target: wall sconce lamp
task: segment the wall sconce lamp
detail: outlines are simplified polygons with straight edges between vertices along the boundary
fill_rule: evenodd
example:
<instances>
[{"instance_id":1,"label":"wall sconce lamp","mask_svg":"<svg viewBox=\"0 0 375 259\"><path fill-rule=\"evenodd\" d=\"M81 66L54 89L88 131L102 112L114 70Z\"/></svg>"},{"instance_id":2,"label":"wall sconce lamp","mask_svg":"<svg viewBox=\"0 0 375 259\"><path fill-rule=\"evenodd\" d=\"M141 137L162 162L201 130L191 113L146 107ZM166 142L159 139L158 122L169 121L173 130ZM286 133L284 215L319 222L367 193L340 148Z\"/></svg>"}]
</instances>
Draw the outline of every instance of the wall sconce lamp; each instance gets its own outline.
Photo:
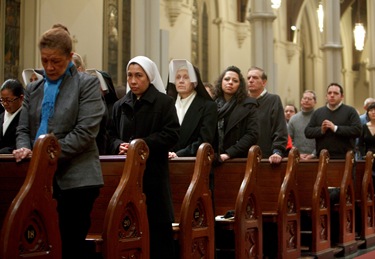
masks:
<instances>
[{"instance_id":1,"label":"wall sconce lamp","mask_svg":"<svg viewBox=\"0 0 375 259\"><path fill-rule=\"evenodd\" d=\"M271 7L274 9L278 9L281 5L282 0L271 0Z\"/></svg>"},{"instance_id":2,"label":"wall sconce lamp","mask_svg":"<svg viewBox=\"0 0 375 259\"><path fill-rule=\"evenodd\" d=\"M322 2L319 2L317 12L318 20L318 24L320 32L323 32L324 26L324 12Z\"/></svg>"},{"instance_id":3,"label":"wall sconce lamp","mask_svg":"<svg viewBox=\"0 0 375 259\"><path fill-rule=\"evenodd\" d=\"M363 50L364 46L365 37L366 33L363 23L360 22L360 0L357 0L358 5L357 10L357 21L355 24L354 31L353 29L355 45L356 50L361 51Z\"/></svg>"},{"instance_id":4,"label":"wall sconce lamp","mask_svg":"<svg viewBox=\"0 0 375 259\"><path fill-rule=\"evenodd\" d=\"M355 27L353 31L354 35L355 45L356 50L361 51L363 50L364 46L364 44L366 32L364 28L363 23L355 23Z\"/></svg>"}]
</instances>

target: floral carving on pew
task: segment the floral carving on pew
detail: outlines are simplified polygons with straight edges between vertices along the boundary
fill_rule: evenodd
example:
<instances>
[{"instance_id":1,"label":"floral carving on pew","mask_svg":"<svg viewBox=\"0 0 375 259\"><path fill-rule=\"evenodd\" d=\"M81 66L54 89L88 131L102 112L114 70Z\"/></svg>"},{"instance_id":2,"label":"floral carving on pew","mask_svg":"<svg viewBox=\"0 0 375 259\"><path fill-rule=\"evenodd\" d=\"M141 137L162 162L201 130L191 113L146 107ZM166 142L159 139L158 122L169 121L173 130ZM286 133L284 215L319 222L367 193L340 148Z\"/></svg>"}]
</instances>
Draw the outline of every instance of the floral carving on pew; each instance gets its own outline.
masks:
<instances>
[{"instance_id":1,"label":"floral carving on pew","mask_svg":"<svg viewBox=\"0 0 375 259\"><path fill-rule=\"evenodd\" d=\"M192 225L193 228L199 228L206 227L207 225L207 220L205 211L201 200L198 200L197 203L196 207L194 211Z\"/></svg>"},{"instance_id":2,"label":"floral carving on pew","mask_svg":"<svg viewBox=\"0 0 375 259\"><path fill-rule=\"evenodd\" d=\"M247 258L255 258L259 253L258 254L258 249L256 245L258 242L257 238L258 236L258 229L251 228L253 229L248 229L246 232L246 248Z\"/></svg>"},{"instance_id":3,"label":"floral carving on pew","mask_svg":"<svg viewBox=\"0 0 375 259\"><path fill-rule=\"evenodd\" d=\"M324 187L322 187L320 193L320 203L319 205L320 209L325 209L327 208L326 199L327 201L326 197L326 194L324 190L325 190Z\"/></svg>"},{"instance_id":4,"label":"floral carving on pew","mask_svg":"<svg viewBox=\"0 0 375 259\"><path fill-rule=\"evenodd\" d=\"M208 245L208 241L206 237L200 237L202 238L198 238L194 239L194 241L192 245L192 251L191 258L206 258L206 252L207 254L206 248Z\"/></svg>"},{"instance_id":5,"label":"floral carving on pew","mask_svg":"<svg viewBox=\"0 0 375 259\"><path fill-rule=\"evenodd\" d=\"M297 248L297 243L296 245L297 240L296 233L297 226L297 222L295 221L289 221L287 225L287 240L286 238L287 243L286 245L288 249L293 249Z\"/></svg>"},{"instance_id":6,"label":"floral carving on pew","mask_svg":"<svg viewBox=\"0 0 375 259\"><path fill-rule=\"evenodd\" d=\"M293 192L290 192L288 196L287 207L287 212L288 214L292 214L296 213L295 196Z\"/></svg>"},{"instance_id":7,"label":"floral carving on pew","mask_svg":"<svg viewBox=\"0 0 375 259\"><path fill-rule=\"evenodd\" d=\"M144 164L145 162L145 161L148 157L149 150L147 145L144 141L139 148L138 151L138 155L141 159ZM143 174L138 174L137 177L137 188L138 186L140 190L144 189L142 188L143 180ZM138 165L138 162L135 164Z\"/></svg>"},{"instance_id":8,"label":"floral carving on pew","mask_svg":"<svg viewBox=\"0 0 375 259\"><path fill-rule=\"evenodd\" d=\"M367 224L369 227L373 227L373 216L372 209L368 209L367 212Z\"/></svg>"},{"instance_id":9,"label":"floral carving on pew","mask_svg":"<svg viewBox=\"0 0 375 259\"><path fill-rule=\"evenodd\" d=\"M367 202L372 202L373 198L372 200L372 194L370 186L368 186L367 197Z\"/></svg>"},{"instance_id":10,"label":"floral carving on pew","mask_svg":"<svg viewBox=\"0 0 375 259\"><path fill-rule=\"evenodd\" d=\"M352 189L348 188L346 190L346 203L347 205L351 205L352 203L352 195L351 190Z\"/></svg>"},{"instance_id":11,"label":"floral carving on pew","mask_svg":"<svg viewBox=\"0 0 375 259\"><path fill-rule=\"evenodd\" d=\"M125 239L130 238L139 237L141 234L139 230L139 223L137 215L135 215L135 209L133 204L129 204L124 211L122 218L121 224L119 227L118 231L118 235L119 239Z\"/></svg>"},{"instance_id":12,"label":"floral carving on pew","mask_svg":"<svg viewBox=\"0 0 375 259\"><path fill-rule=\"evenodd\" d=\"M50 163L54 163L55 161L53 160L57 159L57 155L55 155L59 152L59 148L58 143L54 138L51 138L51 140L47 148L48 157L50 158Z\"/></svg>"},{"instance_id":13,"label":"floral carving on pew","mask_svg":"<svg viewBox=\"0 0 375 259\"><path fill-rule=\"evenodd\" d=\"M320 229L319 234L320 240L326 240L328 239L327 224L327 215L321 215L320 218Z\"/></svg>"},{"instance_id":14,"label":"floral carving on pew","mask_svg":"<svg viewBox=\"0 0 375 259\"><path fill-rule=\"evenodd\" d=\"M368 185L367 197L366 198L368 204L367 215L367 223L368 227L374 227L373 216L373 201L372 192L371 188L372 190L371 185Z\"/></svg>"},{"instance_id":15,"label":"floral carving on pew","mask_svg":"<svg viewBox=\"0 0 375 259\"><path fill-rule=\"evenodd\" d=\"M351 233L352 233L353 229L353 223L351 219L352 219L352 210L348 210L346 213L346 232Z\"/></svg>"},{"instance_id":16,"label":"floral carving on pew","mask_svg":"<svg viewBox=\"0 0 375 259\"><path fill-rule=\"evenodd\" d=\"M245 217L247 220L252 219L256 219L256 208L254 200L254 195L252 194L248 199L247 205L246 206L246 210Z\"/></svg>"},{"instance_id":17,"label":"floral carving on pew","mask_svg":"<svg viewBox=\"0 0 375 259\"><path fill-rule=\"evenodd\" d=\"M353 211L351 210L347 210L346 213L346 230L348 233L352 233L353 231L353 227L352 216ZM350 188L347 188L346 191L346 205L352 205L352 193Z\"/></svg>"}]
</instances>

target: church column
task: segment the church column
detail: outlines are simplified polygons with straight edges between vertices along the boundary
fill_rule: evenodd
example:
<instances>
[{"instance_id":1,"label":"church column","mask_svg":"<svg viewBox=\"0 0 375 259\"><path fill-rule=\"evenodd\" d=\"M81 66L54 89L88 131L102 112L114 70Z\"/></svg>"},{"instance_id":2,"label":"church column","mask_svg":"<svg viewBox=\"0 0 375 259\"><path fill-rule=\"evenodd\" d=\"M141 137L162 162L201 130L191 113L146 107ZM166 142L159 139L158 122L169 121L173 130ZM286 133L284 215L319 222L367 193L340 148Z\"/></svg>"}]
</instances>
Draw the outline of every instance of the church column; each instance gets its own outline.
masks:
<instances>
[{"instance_id":1,"label":"church column","mask_svg":"<svg viewBox=\"0 0 375 259\"><path fill-rule=\"evenodd\" d=\"M160 28L160 0L133 0L131 3L132 12L131 39L131 49L132 57L140 55L143 55L148 57L154 61L160 70L160 43L161 39Z\"/></svg>"},{"instance_id":2,"label":"church column","mask_svg":"<svg viewBox=\"0 0 375 259\"><path fill-rule=\"evenodd\" d=\"M252 0L251 3L251 11L249 15L249 19L251 26L251 62L250 66L256 66L264 69L268 77L267 89L272 93L276 93L277 88L276 83L276 79L274 57L274 44L273 21L276 17L271 7L270 1L258 0ZM246 78L247 71L243 71Z\"/></svg>"},{"instance_id":3,"label":"church column","mask_svg":"<svg viewBox=\"0 0 375 259\"><path fill-rule=\"evenodd\" d=\"M325 87L332 82L336 82L342 84L342 53L342 46L340 34L340 0L323 0L324 12L324 37L322 49L324 53L324 68L325 76L324 81Z\"/></svg>"},{"instance_id":4,"label":"church column","mask_svg":"<svg viewBox=\"0 0 375 259\"><path fill-rule=\"evenodd\" d=\"M373 97L375 96L375 32L374 34L375 26L375 2L372 0L367 0L367 31L366 35L367 39L367 43L366 46L368 46L369 50L369 61L368 68L367 68L369 72L369 89L370 87L369 94L372 98Z\"/></svg>"}]
</instances>

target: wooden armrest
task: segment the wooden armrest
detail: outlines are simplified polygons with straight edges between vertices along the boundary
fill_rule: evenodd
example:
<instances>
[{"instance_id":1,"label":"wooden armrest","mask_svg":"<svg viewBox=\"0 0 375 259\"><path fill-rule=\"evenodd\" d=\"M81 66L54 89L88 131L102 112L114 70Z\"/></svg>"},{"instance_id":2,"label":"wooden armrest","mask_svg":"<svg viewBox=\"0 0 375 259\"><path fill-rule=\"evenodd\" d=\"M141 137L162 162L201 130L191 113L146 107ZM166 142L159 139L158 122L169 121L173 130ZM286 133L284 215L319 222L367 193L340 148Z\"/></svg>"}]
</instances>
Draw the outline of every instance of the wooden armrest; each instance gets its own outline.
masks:
<instances>
[{"instance_id":1,"label":"wooden armrest","mask_svg":"<svg viewBox=\"0 0 375 259\"><path fill-rule=\"evenodd\" d=\"M174 240L178 240L179 239L179 235L180 231L179 223L172 223L173 238Z\"/></svg>"},{"instance_id":2,"label":"wooden armrest","mask_svg":"<svg viewBox=\"0 0 375 259\"><path fill-rule=\"evenodd\" d=\"M97 234L89 233L86 237L86 241L93 242L95 245L95 252L97 253L101 253L102 251L102 249L103 239L101 234Z\"/></svg>"},{"instance_id":3,"label":"wooden armrest","mask_svg":"<svg viewBox=\"0 0 375 259\"><path fill-rule=\"evenodd\" d=\"M277 218L278 214L276 211L263 211L262 214L264 221L265 222L275 222L273 223L277 222Z\"/></svg>"}]
</instances>

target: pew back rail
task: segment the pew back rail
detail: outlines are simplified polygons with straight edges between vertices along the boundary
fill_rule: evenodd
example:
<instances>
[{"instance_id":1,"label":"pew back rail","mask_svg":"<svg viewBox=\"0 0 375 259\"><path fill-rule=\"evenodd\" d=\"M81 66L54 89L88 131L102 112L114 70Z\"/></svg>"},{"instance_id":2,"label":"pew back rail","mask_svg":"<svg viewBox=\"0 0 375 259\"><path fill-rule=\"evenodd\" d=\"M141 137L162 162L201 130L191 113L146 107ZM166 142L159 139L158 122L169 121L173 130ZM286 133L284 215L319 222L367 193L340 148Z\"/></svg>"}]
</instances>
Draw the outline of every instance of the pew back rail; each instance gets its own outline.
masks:
<instances>
[{"instance_id":1,"label":"pew back rail","mask_svg":"<svg viewBox=\"0 0 375 259\"><path fill-rule=\"evenodd\" d=\"M262 212L259 203L259 196L257 186L257 178L258 168L261 161L262 154L259 146L252 146L249 151L246 166L245 175L240 187L237 197L235 207L234 229L235 237L235 250L236 258L261 258L263 253Z\"/></svg>"},{"instance_id":2,"label":"pew back rail","mask_svg":"<svg viewBox=\"0 0 375 259\"><path fill-rule=\"evenodd\" d=\"M211 145L207 143L202 143L198 149L195 163L193 176L182 203L179 223L178 227L174 227L174 231L178 232L178 236L180 256L181 259L200 258L205 257L203 258L215 259L214 226L214 217L211 194L209 187L209 175L211 170L211 166L214 156L214 151Z\"/></svg>"},{"instance_id":3,"label":"pew back rail","mask_svg":"<svg viewBox=\"0 0 375 259\"><path fill-rule=\"evenodd\" d=\"M42 135L36 140L33 150L33 155L23 185L14 199L9 208L3 223L0 239L0 259L25 257L30 258L46 258L57 259L61 258L61 244L57 213L56 208L56 202L52 197L52 184L53 178L57 165L57 160L60 154L61 150L57 140L53 135Z\"/></svg>"},{"instance_id":4,"label":"pew back rail","mask_svg":"<svg viewBox=\"0 0 375 259\"><path fill-rule=\"evenodd\" d=\"M103 231L103 256L108 259L121 258L149 258L149 237L147 213L146 200L142 187L144 170L149 153L149 150L144 140L136 139L130 143L120 181L108 205L104 220Z\"/></svg>"},{"instance_id":5,"label":"pew back rail","mask_svg":"<svg viewBox=\"0 0 375 259\"><path fill-rule=\"evenodd\" d=\"M361 225L360 236L365 242L365 247L367 248L375 245L375 226L374 189L372 177L373 159L374 161L373 153L369 150L366 155L365 162L365 166L364 170L356 170L356 173L361 176L361 172L363 172L363 177L360 177L357 181L361 184L360 193L360 207L361 213L360 212L361 221L360 219ZM359 167L357 162L357 168Z\"/></svg>"}]
</instances>

